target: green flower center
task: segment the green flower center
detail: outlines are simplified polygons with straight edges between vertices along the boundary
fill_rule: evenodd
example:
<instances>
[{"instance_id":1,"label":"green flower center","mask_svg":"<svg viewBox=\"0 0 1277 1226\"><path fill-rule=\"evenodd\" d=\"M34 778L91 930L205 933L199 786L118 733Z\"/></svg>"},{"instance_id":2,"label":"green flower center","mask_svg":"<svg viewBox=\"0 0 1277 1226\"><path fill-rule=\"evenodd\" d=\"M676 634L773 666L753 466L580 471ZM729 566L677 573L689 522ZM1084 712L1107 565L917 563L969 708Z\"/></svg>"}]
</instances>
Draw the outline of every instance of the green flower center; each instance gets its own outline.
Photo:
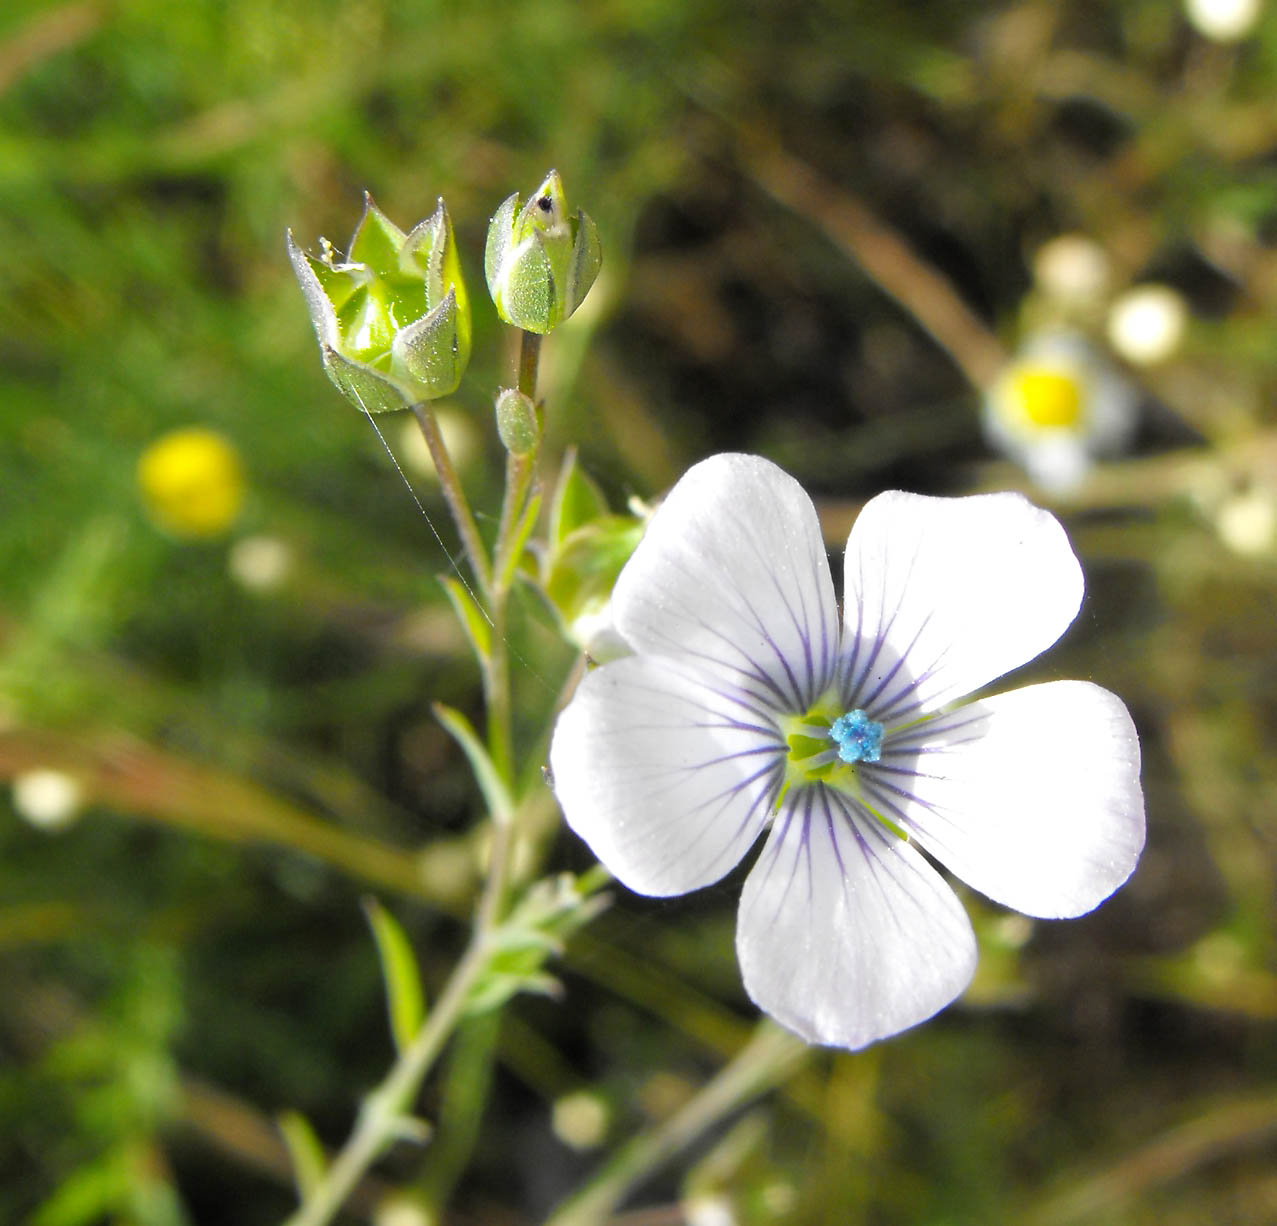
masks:
<instances>
[{"instance_id":1,"label":"green flower center","mask_svg":"<svg viewBox=\"0 0 1277 1226\"><path fill-rule=\"evenodd\" d=\"M878 762L881 752L885 726L870 719L863 709L842 712L831 698L823 698L804 714L782 719L781 732L787 747L785 779L776 802L777 809L791 786L823 783L858 796L860 789L857 778L857 764Z\"/></svg>"}]
</instances>

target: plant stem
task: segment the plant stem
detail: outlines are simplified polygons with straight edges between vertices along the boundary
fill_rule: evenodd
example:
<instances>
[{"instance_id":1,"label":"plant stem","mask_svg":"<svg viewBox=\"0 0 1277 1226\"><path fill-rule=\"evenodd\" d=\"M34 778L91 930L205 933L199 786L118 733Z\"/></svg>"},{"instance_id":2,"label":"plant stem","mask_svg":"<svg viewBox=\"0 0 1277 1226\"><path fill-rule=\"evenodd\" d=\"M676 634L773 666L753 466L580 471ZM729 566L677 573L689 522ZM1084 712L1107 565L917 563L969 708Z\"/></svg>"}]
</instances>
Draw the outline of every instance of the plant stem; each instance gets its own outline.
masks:
<instances>
[{"instance_id":1,"label":"plant stem","mask_svg":"<svg viewBox=\"0 0 1277 1226\"><path fill-rule=\"evenodd\" d=\"M461 1019L471 991L489 964L489 939L503 918L517 814L504 820L493 814L491 853L470 943L416 1037L405 1047L380 1085L364 1098L354 1130L321 1181L284 1226L327 1226L370 1165L411 1119L411 1106L425 1077ZM515 777L507 631L507 609L512 569L508 562L531 482L536 453L509 459L502 512L491 565L431 409L425 403L412 406L435 462L441 486L474 571L487 600L492 632L491 649L482 662L488 715L488 748L495 767L508 787L513 787ZM519 390L534 398L541 337L524 332L518 373Z\"/></svg>"},{"instance_id":2,"label":"plant stem","mask_svg":"<svg viewBox=\"0 0 1277 1226\"><path fill-rule=\"evenodd\" d=\"M412 411L417 420L430 452L442 490L472 569L482 590L490 599L492 582L490 562L467 498L461 485L429 402L423 401L412 406Z\"/></svg>"},{"instance_id":3,"label":"plant stem","mask_svg":"<svg viewBox=\"0 0 1277 1226\"><path fill-rule=\"evenodd\" d=\"M494 546L489 596L492 627L492 647L485 672L487 686L489 751L498 770L509 785L513 785L513 738L507 631L507 609L512 567L510 554L515 545L516 528L526 501L535 465L536 447L524 456L507 455L505 489L496 542ZM534 401L540 352L540 335L522 331L517 381L519 391Z\"/></svg>"},{"instance_id":4,"label":"plant stem","mask_svg":"<svg viewBox=\"0 0 1277 1226\"><path fill-rule=\"evenodd\" d=\"M810 1049L799 1040L764 1018L747 1044L687 1103L664 1122L628 1141L581 1190L554 1212L545 1226L601 1226L637 1184L732 1112L778 1084L791 1074Z\"/></svg>"},{"instance_id":5,"label":"plant stem","mask_svg":"<svg viewBox=\"0 0 1277 1226\"><path fill-rule=\"evenodd\" d=\"M364 1099L355 1129L317 1187L284 1226L323 1226L331 1220L365 1172L396 1133L419 1086L460 1017L470 991L487 962L481 935L478 931L416 1038L401 1054L379 1086Z\"/></svg>"}]
</instances>

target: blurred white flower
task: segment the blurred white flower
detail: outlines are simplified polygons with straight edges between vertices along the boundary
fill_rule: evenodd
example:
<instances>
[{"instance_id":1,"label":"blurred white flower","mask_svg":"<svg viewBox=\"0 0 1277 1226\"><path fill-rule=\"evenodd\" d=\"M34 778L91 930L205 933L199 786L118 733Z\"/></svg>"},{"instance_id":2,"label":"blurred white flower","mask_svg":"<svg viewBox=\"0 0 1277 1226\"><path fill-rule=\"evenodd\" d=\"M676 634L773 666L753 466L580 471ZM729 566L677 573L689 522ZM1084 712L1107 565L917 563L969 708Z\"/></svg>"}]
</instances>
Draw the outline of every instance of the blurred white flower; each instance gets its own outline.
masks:
<instances>
[{"instance_id":1,"label":"blurred white flower","mask_svg":"<svg viewBox=\"0 0 1277 1226\"><path fill-rule=\"evenodd\" d=\"M556 1136L571 1148L582 1151L597 1148L606 1139L611 1114L607 1103L599 1094L589 1091L579 1091L561 1097L554 1102L552 1110L552 1128Z\"/></svg>"},{"instance_id":2,"label":"blurred white flower","mask_svg":"<svg viewBox=\"0 0 1277 1226\"><path fill-rule=\"evenodd\" d=\"M1005 367L987 391L983 406L983 423L990 442L1018 462L1045 491L1066 492L1081 483L1095 458L1120 453L1128 444L1137 423L1137 396L1134 387L1120 376L1087 341L1073 333L1041 334L1025 346Z\"/></svg>"},{"instance_id":3,"label":"blurred white flower","mask_svg":"<svg viewBox=\"0 0 1277 1226\"><path fill-rule=\"evenodd\" d=\"M1233 494L1223 500L1216 510L1216 528L1221 539L1230 549L1239 554L1254 556L1264 554L1272 550L1277 539L1277 509L1272 492L1259 486Z\"/></svg>"},{"instance_id":4,"label":"blurred white flower","mask_svg":"<svg viewBox=\"0 0 1277 1226\"><path fill-rule=\"evenodd\" d=\"M725 1196L714 1194L698 1194L684 1201L681 1207L687 1226L738 1226L738 1219L729 1200Z\"/></svg>"},{"instance_id":5,"label":"blurred white flower","mask_svg":"<svg viewBox=\"0 0 1277 1226\"><path fill-rule=\"evenodd\" d=\"M1052 298L1071 304L1085 303L1099 299L1106 291L1110 275L1109 260L1103 248L1093 240L1081 234L1064 234L1048 241L1036 252L1033 263L1034 278L1039 288Z\"/></svg>"},{"instance_id":6,"label":"blurred white flower","mask_svg":"<svg viewBox=\"0 0 1277 1226\"><path fill-rule=\"evenodd\" d=\"M16 774L12 782L12 801L15 812L32 826L50 832L55 832L70 826L78 817L85 802L81 785L74 777L62 771L49 768L38 768Z\"/></svg>"},{"instance_id":7,"label":"blurred white flower","mask_svg":"<svg viewBox=\"0 0 1277 1226\"><path fill-rule=\"evenodd\" d=\"M1262 11L1262 0L1185 0L1185 12L1190 23L1205 37L1213 41L1225 43L1243 39L1252 31Z\"/></svg>"},{"instance_id":8,"label":"blurred white flower","mask_svg":"<svg viewBox=\"0 0 1277 1226\"><path fill-rule=\"evenodd\" d=\"M245 588L257 592L268 592L276 589L286 581L292 571L294 560L292 548L286 541L274 536L262 534L244 537L234 542L228 554L227 565L230 575Z\"/></svg>"},{"instance_id":9,"label":"blurred white flower","mask_svg":"<svg viewBox=\"0 0 1277 1226\"><path fill-rule=\"evenodd\" d=\"M971 924L956 896L918 848L997 902L1037 917L1073 917L1094 908L1129 876L1143 846L1144 822L1137 735L1121 700L1097 686L1072 680L1041 684L953 708L949 705L1046 650L1072 622L1082 598L1082 573L1059 522L1015 493L946 500L890 491L869 501L852 529L845 554L845 607L840 621L816 509L793 478L757 456L720 455L689 469L656 513L613 590L614 623L634 654L588 672L557 722L550 751L552 779L566 819L620 881L640 893L671 896L712 884L733 868L762 833L770 833L743 887L736 944L746 989L763 1010L808 1041L856 1048L921 1022L956 997L972 977L977 950Z\"/></svg>"},{"instance_id":10,"label":"blurred white flower","mask_svg":"<svg viewBox=\"0 0 1277 1226\"><path fill-rule=\"evenodd\" d=\"M455 468L463 471L478 458L482 447L482 436L471 416L457 408L447 405L435 404L433 411L442 438ZM398 454L404 466L420 475L435 480L437 476L432 456L415 418L406 416L400 433Z\"/></svg>"},{"instance_id":11,"label":"blurred white flower","mask_svg":"<svg viewBox=\"0 0 1277 1226\"><path fill-rule=\"evenodd\" d=\"M1165 360L1177 349L1182 340L1188 321L1188 307L1182 295L1168 286L1157 284L1143 284L1128 290L1113 301L1108 314L1107 333L1110 344L1118 354L1134 365L1151 365Z\"/></svg>"}]
</instances>

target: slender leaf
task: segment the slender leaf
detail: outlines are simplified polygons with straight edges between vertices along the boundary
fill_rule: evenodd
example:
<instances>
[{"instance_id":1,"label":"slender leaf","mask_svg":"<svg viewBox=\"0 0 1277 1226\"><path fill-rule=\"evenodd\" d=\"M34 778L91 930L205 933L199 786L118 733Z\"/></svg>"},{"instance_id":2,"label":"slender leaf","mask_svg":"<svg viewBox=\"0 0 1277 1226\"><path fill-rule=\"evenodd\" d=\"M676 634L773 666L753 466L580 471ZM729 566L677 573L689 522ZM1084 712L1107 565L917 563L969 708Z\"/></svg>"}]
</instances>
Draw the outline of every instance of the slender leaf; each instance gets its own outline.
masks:
<instances>
[{"instance_id":1,"label":"slender leaf","mask_svg":"<svg viewBox=\"0 0 1277 1226\"><path fill-rule=\"evenodd\" d=\"M409 939L396 919L373 898L364 900L364 906L377 946L384 976L391 1030L397 1047L401 1052L410 1044L420 1029L425 1017L425 1000L418 964Z\"/></svg>"}]
</instances>

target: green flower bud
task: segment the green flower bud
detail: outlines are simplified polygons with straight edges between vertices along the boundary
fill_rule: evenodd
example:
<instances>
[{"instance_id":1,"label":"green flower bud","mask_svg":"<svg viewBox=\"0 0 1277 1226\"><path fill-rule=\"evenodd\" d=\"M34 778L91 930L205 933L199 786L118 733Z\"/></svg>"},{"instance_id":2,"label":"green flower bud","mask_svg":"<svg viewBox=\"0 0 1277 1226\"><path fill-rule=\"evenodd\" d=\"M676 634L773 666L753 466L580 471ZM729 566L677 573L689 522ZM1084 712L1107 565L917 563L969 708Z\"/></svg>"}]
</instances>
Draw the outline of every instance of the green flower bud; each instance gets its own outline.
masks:
<instances>
[{"instance_id":1,"label":"green flower bud","mask_svg":"<svg viewBox=\"0 0 1277 1226\"><path fill-rule=\"evenodd\" d=\"M450 394L456 389L469 358L471 337L470 313L450 220L441 198L433 215L405 235L382 213L366 193L364 211L344 262L325 238L318 257L302 252L289 232L287 249L310 312L328 375L341 392L357 406L370 412L389 411Z\"/></svg>"},{"instance_id":2,"label":"green flower bud","mask_svg":"<svg viewBox=\"0 0 1277 1226\"><path fill-rule=\"evenodd\" d=\"M596 224L580 209L573 218L568 216L561 178L552 170L526 204L521 205L517 192L505 200L491 220L486 243L485 272L488 286L499 315L505 322L529 332L545 334L574 312L595 280L601 264L601 247Z\"/></svg>"},{"instance_id":3,"label":"green flower bud","mask_svg":"<svg viewBox=\"0 0 1277 1226\"><path fill-rule=\"evenodd\" d=\"M533 401L525 394L515 389L502 389L497 398L495 407L498 433L502 443L510 454L520 457L529 453L535 448L539 432L536 410Z\"/></svg>"}]
</instances>

